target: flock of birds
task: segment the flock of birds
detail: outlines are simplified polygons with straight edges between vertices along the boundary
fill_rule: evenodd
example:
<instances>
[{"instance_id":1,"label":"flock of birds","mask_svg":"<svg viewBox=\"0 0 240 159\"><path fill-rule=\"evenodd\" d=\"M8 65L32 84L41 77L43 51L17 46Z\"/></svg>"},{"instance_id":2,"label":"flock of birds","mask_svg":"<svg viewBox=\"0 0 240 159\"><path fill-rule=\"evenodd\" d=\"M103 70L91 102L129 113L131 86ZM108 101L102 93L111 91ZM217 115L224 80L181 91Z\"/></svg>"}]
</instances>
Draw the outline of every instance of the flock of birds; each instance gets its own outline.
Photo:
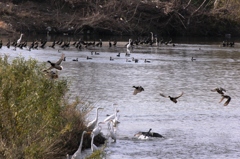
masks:
<instances>
[{"instance_id":1,"label":"flock of birds","mask_svg":"<svg viewBox=\"0 0 240 159\"><path fill-rule=\"evenodd\" d=\"M119 110L115 107L114 114L110 115L103 121L98 122L98 111L104 108L97 107L96 112L96 118L92 121L87 124L88 131L83 131L81 138L80 144L77 151L72 155L71 159L81 159L81 153L82 145L84 138L84 134L91 132L91 150L93 151L100 150L94 143L94 139L97 135L101 133L101 129L102 129L101 125L107 123L108 131L108 136L112 142L116 142L117 138L117 131L116 127L119 122ZM51 65L48 69L42 70L46 75L52 79L58 78L58 73L56 70L54 73L53 69L59 70L63 70L63 66L60 64L67 59L63 53L57 62L46 61ZM129 57L131 52L131 48L135 45L142 44L148 44L152 46L155 41L156 45L164 43L163 40L158 41L156 37L154 38L151 31L151 39L149 39L142 41L138 39L134 41L131 38L125 46L126 48L126 52L125 56ZM134 135L136 137L139 139L147 139L150 137L156 137L165 138L162 135L151 131L151 127L148 132L140 132ZM102 47L102 40L100 39L98 43L93 42L91 43L86 43L80 39L72 44L71 45L75 46L77 49L81 49L83 44L86 47L93 46ZM220 87L211 90L211 91L219 93L221 96L220 104L224 99L227 99L223 106L226 106L232 101L230 96L225 94L226 90ZM18 46L21 50L23 47L27 47L27 42L21 42L23 34L21 34L19 39L11 44L9 40L6 46L10 49L10 45L14 46L14 51ZM58 42L54 41L49 47L54 48L57 43L61 48L65 49L71 46L70 45L70 42L57 41ZM44 48L47 42L45 41L40 43L35 41L29 46L28 50L31 51L31 49L38 49L38 47ZM183 91L181 94L175 97L161 93L159 95L165 98L169 98L172 102L177 103L179 98L183 96ZM141 86L133 86L134 90L132 95L136 95L145 89ZM222 46L234 46L234 42L232 43L227 43L223 42ZM109 41L109 47L116 46L117 42L118 41L114 41L113 44ZM135 61L133 62L138 63L138 59L131 58L133 59L129 61L127 58L126 61L127 62ZM165 46L172 43L172 40L165 42ZM99 53L91 51L91 55L99 55ZM149 63L152 61L146 59L145 58L144 62ZM0 41L0 48L3 46L2 41ZM91 57L87 56L87 60L92 59ZM190 60L195 61L196 59L192 57ZM120 57L120 52L115 56ZM78 58L71 60L74 61L78 61ZM110 61L114 60L111 56ZM172 46L176 46L173 43ZM66 157L69 158L69 155Z\"/></svg>"}]
</instances>

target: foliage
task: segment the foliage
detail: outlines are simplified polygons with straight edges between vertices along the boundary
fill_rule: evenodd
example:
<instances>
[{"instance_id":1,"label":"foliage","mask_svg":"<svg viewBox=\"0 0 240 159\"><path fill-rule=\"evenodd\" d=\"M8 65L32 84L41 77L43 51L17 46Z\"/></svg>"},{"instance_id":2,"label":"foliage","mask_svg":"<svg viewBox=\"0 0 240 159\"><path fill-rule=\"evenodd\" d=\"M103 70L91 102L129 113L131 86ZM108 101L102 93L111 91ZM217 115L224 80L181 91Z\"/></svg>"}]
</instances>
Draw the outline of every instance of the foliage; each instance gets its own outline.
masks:
<instances>
[{"instance_id":1,"label":"foliage","mask_svg":"<svg viewBox=\"0 0 240 159\"><path fill-rule=\"evenodd\" d=\"M51 80L45 77L45 76L42 72L43 65L38 65L37 61L32 59L25 61L24 58L16 58L9 63L8 57L6 55L4 58L0 58L0 103L1 101L0 110L0 158L14 159L23 158L28 159L36 158L41 159L60 158L68 153L78 147L75 138L79 139L80 134L86 129L84 122L86 112L79 111L75 108L81 103L77 100L70 104L67 101L65 94L68 88L66 80ZM83 104L82 103L80 107L89 107Z\"/></svg>"}]
</instances>

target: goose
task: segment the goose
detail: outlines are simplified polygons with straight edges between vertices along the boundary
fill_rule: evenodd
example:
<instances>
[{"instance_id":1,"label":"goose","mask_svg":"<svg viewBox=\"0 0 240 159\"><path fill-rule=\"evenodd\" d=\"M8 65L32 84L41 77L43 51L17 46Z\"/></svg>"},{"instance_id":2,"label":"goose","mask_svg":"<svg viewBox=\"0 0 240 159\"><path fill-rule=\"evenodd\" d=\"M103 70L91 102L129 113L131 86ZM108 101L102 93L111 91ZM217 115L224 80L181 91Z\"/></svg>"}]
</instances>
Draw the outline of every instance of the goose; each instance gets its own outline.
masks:
<instances>
[{"instance_id":1,"label":"goose","mask_svg":"<svg viewBox=\"0 0 240 159\"><path fill-rule=\"evenodd\" d=\"M120 57L120 53L119 53L115 56Z\"/></svg>"},{"instance_id":2,"label":"goose","mask_svg":"<svg viewBox=\"0 0 240 159\"><path fill-rule=\"evenodd\" d=\"M84 134L87 132L85 131L83 131L81 138L81 139L78 149L73 155L71 158L72 159L81 159L82 158L81 153L82 146Z\"/></svg>"},{"instance_id":3,"label":"goose","mask_svg":"<svg viewBox=\"0 0 240 159\"><path fill-rule=\"evenodd\" d=\"M222 97L219 103L221 103L226 97L227 100L224 104L224 106L226 106L230 103L231 99L231 97L227 95L222 94Z\"/></svg>"},{"instance_id":4,"label":"goose","mask_svg":"<svg viewBox=\"0 0 240 159\"><path fill-rule=\"evenodd\" d=\"M47 70L53 69L54 68L60 70L62 70L64 68L61 66L60 65L64 58L64 54L63 53L61 57L56 63L52 63L52 62L48 60L47 62L50 63L51 67L50 66Z\"/></svg>"},{"instance_id":5,"label":"goose","mask_svg":"<svg viewBox=\"0 0 240 159\"><path fill-rule=\"evenodd\" d=\"M98 121L98 113L99 109L104 109L99 107L96 109L96 118L90 122L88 123L87 128L93 130L95 127Z\"/></svg>"},{"instance_id":6,"label":"goose","mask_svg":"<svg viewBox=\"0 0 240 159\"><path fill-rule=\"evenodd\" d=\"M225 93L226 91L224 88L220 87L210 90L213 92L216 92L222 95L224 95L224 91Z\"/></svg>"},{"instance_id":7,"label":"goose","mask_svg":"<svg viewBox=\"0 0 240 159\"><path fill-rule=\"evenodd\" d=\"M96 52L95 51L95 55L100 55L100 53Z\"/></svg>"},{"instance_id":8,"label":"goose","mask_svg":"<svg viewBox=\"0 0 240 159\"><path fill-rule=\"evenodd\" d=\"M141 92L145 90L144 89L142 86L133 86L134 89L135 87L133 94L133 95L137 95L136 94Z\"/></svg>"},{"instance_id":9,"label":"goose","mask_svg":"<svg viewBox=\"0 0 240 159\"><path fill-rule=\"evenodd\" d=\"M167 96L161 93L160 94L162 97L169 98L172 102L177 103L177 99L181 97L183 95L183 91L179 96L175 97Z\"/></svg>"}]
</instances>

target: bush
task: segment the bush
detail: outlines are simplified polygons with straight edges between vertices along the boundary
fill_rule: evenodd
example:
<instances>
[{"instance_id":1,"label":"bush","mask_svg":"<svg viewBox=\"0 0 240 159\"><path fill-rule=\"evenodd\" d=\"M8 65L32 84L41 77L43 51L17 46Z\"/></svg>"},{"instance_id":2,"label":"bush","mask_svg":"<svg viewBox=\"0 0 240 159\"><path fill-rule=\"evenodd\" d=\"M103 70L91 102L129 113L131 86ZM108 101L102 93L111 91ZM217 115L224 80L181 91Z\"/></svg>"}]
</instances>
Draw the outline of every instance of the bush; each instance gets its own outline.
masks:
<instances>
[{"instance_id":1,"label":"bush","mask_svg":"<svg viewBox=\"0 0 240 159\"><path fill-rule=\"evenodd\" d=\"M74 151L78 146L76 141L79 141L82 131L87 129L84 124L85 119L85 115L89 109L88 105L83 104L79 107L85 107L82 112L75 108L81 103L77 100L70 104L67 101L65 95L67 91L67 80L51 80L45 77L41 70L43 69L44 65L38 65L37 61L32 59L26 61L24 58L16 58L9 64L7 55L3 59L0 57L0 100L1 104L0 109L0 158L14 159L23 158L28 159L32 158L45 159L60 158L65 155L70 151Z\"/></svg>"}]
</instances>

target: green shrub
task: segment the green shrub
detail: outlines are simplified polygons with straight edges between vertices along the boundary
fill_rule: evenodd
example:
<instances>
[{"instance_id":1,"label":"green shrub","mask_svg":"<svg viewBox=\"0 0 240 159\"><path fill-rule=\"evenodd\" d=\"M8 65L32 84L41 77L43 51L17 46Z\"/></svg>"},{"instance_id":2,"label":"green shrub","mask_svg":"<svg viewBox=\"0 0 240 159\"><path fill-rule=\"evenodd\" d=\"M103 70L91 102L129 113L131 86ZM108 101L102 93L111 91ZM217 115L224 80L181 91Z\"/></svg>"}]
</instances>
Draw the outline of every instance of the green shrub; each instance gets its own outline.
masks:
<instances>
[{"instance_id":1,"label":"green shrub","mask_svg":"<svg viewBox=\"0 0 240 159\"><path fill-rule=\"evenodd\" d=\"M89 106L82 103L77 100L70 104L68 103L66 95L65 95L68 89L67 80L63 79L51 80L45 76L42 72L44 65L39 65L36 60L30 59L26 61L24 58L16 58L9 63L8 57L6 55L4 58L0 58L0 104L0 158L14 159L23 158L28 159L38 158L36 159L60 158L78 147L76 140L79 141L82 131L86 129L84 122L87 111ZM81 103L80 107L86 107L84 112L75 108Z\"/></svg>"}]
</instances>

